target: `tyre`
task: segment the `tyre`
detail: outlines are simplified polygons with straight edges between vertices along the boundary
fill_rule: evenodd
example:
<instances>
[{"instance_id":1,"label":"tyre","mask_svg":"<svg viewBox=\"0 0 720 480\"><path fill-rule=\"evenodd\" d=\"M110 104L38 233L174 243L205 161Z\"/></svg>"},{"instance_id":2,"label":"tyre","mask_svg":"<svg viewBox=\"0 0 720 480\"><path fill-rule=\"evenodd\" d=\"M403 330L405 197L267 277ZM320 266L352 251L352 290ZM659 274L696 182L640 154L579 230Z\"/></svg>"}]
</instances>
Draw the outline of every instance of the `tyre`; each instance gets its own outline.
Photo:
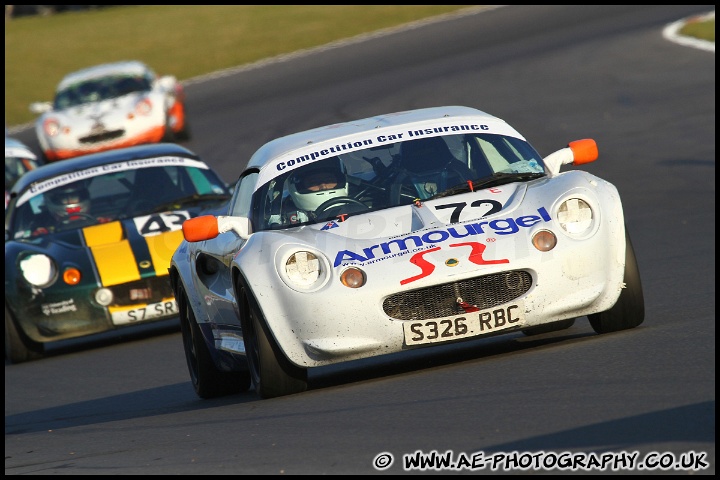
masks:
<instances>
[{"instance_id":1,"label":"tyre","mask_svg":"<svg viewBox=\"0 0 720 480\"><path fill-rule=\"evenodd\" d=\"M38 145L38 149L40 153L37 156L39 166L40 165L46 165L53 162L46 156L45 152L40 145Z\"/></svg>"},{"instance_id":2,"label":"tyre","mask_svg":"<svg viewBox=\"0 0 720 480\"><path fill-rule=\"evenodd\" d=\"M299 393L307 390L307 369L302 368L291 365L269 335L266 324L257 304L251 294L239 285L237 289L240 306L242 328L248 362L252 378L257 394L264 399Z\"/></svg>"},{"instance_id":3,"label":"tyre","mask_svg":"<svg viewBox=\"0 0 720 480\"><path fill-rule=\"evenodd\" d=\"M26 336L18 326L14 317L8 308L6 303L5 308L5 356L11 363L16 364L39 359L44 356L44 348L42 344L31 340Z\"/></svg>"},{"instance_id":4,"label":"tyre","mask_svg":"<svg viewBox=\"0 0 720 480\"><path fill-rule=\"evenodd\" d=\"M588 315L591 326L596 333L600 334L629 329L639 326L644 320L644 297L640 277L639 270L630 237L626 228L626 260L624 274L624 287L615 305L610 309L604 312Z\"/></svg>"},{"instance_id":5,"label":"tyre","mask_svg":"<svg viewBox=\"0 0 720 480\"><path fill-rule=\"evenodd\" d=\"M568 329L574 325L576 319L567 319L559 321L527 328L522 330L522 333L528 336L532 336Z\"/></svg>"},{"instance_id":6,"label":"tyre","mask_svg":"<svg viewBox=\"0 0 720 480\"><path fill-rule=\"evenodd\" d=\"M191 134L190 124L189 124L184 105L181 108L183 112L184 122L182 130L176 131L171 125L170 111L166 113L165 132L162 140L163 142L176 143L182 141L186 141L190 140Z\"/></svg>"},{"instance_id":7,"label":"tyre","mask_svg":"<svg viewBox=\"0 0 720 480\"><path fill-rule=\"evenodd\" d=\"M175 143L177 138L176 134L173 130L169 123L166 122L164 130L164 133L161 142L170 143Z\"/></svg>"},{"instance_id":8,"label":"tyre","mask_svg":"<svg viewBox=\"0 0 720 480\"><path fill-rule=\"evenodd\" d=\"M193 311L189 304L186 294L182 286L177 286L177 293L183 344L187 363L193 387L197 395L202 398L213 398L248 391L251 385L250 372L225 372L218 370L213 361Z\"/></svg>"},{"instance_id":9,"label":"tyre","mask_svg":"<svg viewBox=\"0 0 720 480\"><path fill-rule=\"evenodd\" d=\"M178 132L175 133L175 137L177 141L186 141L190 140L191 136L191 130L186 116L184 123L183 129Z\"/></svg>"}]
</instances>

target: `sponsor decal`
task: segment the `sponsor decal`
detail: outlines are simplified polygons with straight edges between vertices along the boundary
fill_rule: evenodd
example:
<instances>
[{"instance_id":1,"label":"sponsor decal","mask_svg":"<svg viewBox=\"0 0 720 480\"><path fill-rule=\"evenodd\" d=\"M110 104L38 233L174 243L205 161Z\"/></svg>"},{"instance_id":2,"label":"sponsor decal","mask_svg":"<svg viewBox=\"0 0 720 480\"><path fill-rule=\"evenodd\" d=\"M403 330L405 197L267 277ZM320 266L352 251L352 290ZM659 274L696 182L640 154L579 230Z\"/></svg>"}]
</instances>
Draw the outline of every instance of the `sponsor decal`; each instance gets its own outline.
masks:
<instances>
[{"instance_id":1,"label":"sponsor decal","mask_svg":"<svg viewBox=\"0 0 720 480\"><path fill-rule=\"evenodd\" d=\"M490 133L515 137L525 140L518 132L504 122L499 122L488 119L488 123L475 123L471 121L445 121L439 120L431 124L424 124L422 128L414 128L406 126L389 129L377 134L371 134L364 132L349 138L343 136L343 142L332 144L332 140L324 143L320 146L309 147L298 154L298 152L281 156L261 170L257 185L259 187L286 171L296 168L304 164L322 160L342 153L346 153L407 140L472 132Z\"/></svg>"},{"instance_id":2,"label":"sponsor decal","mask_svg":"<svg viewBox=\"0 0 720 480\"><path fill-rule=\"evenodd\" d=\"M539 215L526 215L515 218L511 217L479 222L473 222L461 225L415 233L399 238L394 238L382 243L365 248L359 252L348 250L341 250L336 255L333 267L347 264L362 264L366 262L370 263L421 250L431 250L435 245L454 240L483 234L506 235L512 235L519 232L521 228L528 228L541 222L550 222L551 218L545 207L540 207L537 211Z\"/></svg>"},{"instance_id":3,"label":"sponsor decal","mask_svg":"<svg viewBox=\"0 0 720 480\"><path fill-rule=\"evenodd\" d=\"M410 262L421 269L421 273L417 275L400 281L400 285L404 285L410 283L430 275L435 269L435 265L423 258L425 254L439 250L443 247L434 247L415 254L410 258ZM483 258L483 253L487 247L483 244L478 242L463 242L465 243L452 244L448 247L470 247L471 249L468 260L477 265L484 265L510 263L508 259L491 260ZM457 259L452 259L455 263L449 266L457 266Z\"/></svg>"},{"instance_id":4,"label":"sponsor decal","mask_svg":"<svg viewBox=\"0 0 720 480\"><path fill-rule=\"evenodd\" d=\"M489 125L469 123L471 124L461 124L440 126L406 131L384 135L378 135L372 138L361 138L356 140L334 145L307 153L287 160L282 160L276 163L275 167L277 171L282 171L307 162L311 162L344 153L373 146L407 140L415 138L430 137L449 134L455 134L463 132L486 132L490 130Z\"/></svg>"},{"instance_id":5,"label":"sponsor decal","mask_svg":"<svg viewBox=\"0 0 720 480\"><path fill-rule=\"evenodd\" d=\"M46 316L54 315L59 314L70 312L76 312L77 308L75 304L74 299L69 299L60 302L56 302L47 304L41 304L42 313Z\"/></svg>"},{"instance_id":6,"label":"sponsor decal","mask_svg":"<svg viewBox=\"0 0 720 480\"><path fill-rule=\"evenodd\" d=\"M334 221L330 221L324 225L321 229L322 230L327 230L338 227L338 224Z\"/></svg>"},{"instance_id":7,"label":"sponsor decal","mask_svg":"<svg viewBox=\"0 0 720 480\"><path fill-rule=\"evenodd\" d=\"M18 198L17 206L22 205L34 196L77 181L120 171L133 170L152 167L172 165L176 165L206 169L210 168L203 162L182 157L166 156L119 162L90 168L84 170L67 173L32 185Z\"/></svg>"}]
</instances>

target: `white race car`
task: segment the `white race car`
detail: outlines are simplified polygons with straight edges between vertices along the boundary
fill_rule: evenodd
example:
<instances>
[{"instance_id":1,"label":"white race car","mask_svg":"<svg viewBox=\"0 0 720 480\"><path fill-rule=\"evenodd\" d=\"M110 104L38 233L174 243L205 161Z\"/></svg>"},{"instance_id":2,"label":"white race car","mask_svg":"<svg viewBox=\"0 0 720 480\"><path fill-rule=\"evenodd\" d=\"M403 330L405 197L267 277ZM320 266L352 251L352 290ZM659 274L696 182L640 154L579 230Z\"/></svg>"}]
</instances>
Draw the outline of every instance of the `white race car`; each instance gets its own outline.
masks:
<instances>
[{"instance_id":1,"label":"white race car","mask_svg":"<svg viewBox=\"0 0 720 480\"><path fill-rule=\"evenodd\" d=\"M27 172L35 169L40 165L35 154L31 151L29 147L19 140L13 137L8 136L9 134L6 128L5 141L5 208L6 210L10 199L10 191L18 179Z\"/></svg>"},{"instance_id":2,"label":"white race car","mask_svg":"<svg viewBox=\"0 0 720 480\"><path fill-rule=\"evenodd\" d=\"M619 192L611 183L581 170L560 171L563 164L578 165L596 160L598 152L594 139L578 140L544 158L507 122L473 108L448 106L395 113L319 128L276 139L259 148L240 177L226 215L197 217L183 223L184 238L170 262L171 283L179 306L186 357L196 394L204 398L247 390L253 385L262 399L306 391L308 369L407 350L519 331L529 335L571 327L575 319L586 315L597 334L638 327L644 320L644 301L638 267L625 225Z\"/></svg>"},{"instance_id":3,"label":"white race car","mask_svg":"<svg viewBox=\"0 0 720 480\"><path fill-rule=\"evenodd\" d=\"M174 76L158 76L146 65L138 61L124 61L94 66L64 76L57 88L53 102L37 102L30 105L30 111L40 114L35 124L35 131L46 161L51 162L86 154L124 147L163 141L189 140L189 125L186 117L184 89Z\"/></svg>"}]
</instances>

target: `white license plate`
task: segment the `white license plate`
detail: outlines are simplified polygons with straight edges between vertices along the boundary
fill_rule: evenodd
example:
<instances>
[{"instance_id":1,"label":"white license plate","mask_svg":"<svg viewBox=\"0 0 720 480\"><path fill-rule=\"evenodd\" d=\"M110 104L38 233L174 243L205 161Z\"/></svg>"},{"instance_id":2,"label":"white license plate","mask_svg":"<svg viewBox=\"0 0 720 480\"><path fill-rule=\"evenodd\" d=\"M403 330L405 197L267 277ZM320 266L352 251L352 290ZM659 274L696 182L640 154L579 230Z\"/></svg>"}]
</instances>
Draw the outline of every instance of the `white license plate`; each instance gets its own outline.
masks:
<instances>
[{"instance_id":1,"label":"white license plate","mask_svg":"<svg viewBox=\"0 0 720 480\"><path fill-rule=\"evenodd\" d=\"M111 312L112 321L114 325L123 325L137 323L162 317L166 317L178 314L177 302L173 299L157 303L147 305L143 307L124 310L116 310Z\"/></svg>"},{"instance_id":2,"label":"white license plate","mask_svg":"<svg viewBox=\"0 0 720 480\"><path fill-rule=\"evenodd\" d=\"M409 346L450 341L487 334L523 325L525 324L525 311L524 302L518 301L489 309L472 312L452 318L433 320L407 322L403 324L405 344Z\"/></svg>"}]
</instances>

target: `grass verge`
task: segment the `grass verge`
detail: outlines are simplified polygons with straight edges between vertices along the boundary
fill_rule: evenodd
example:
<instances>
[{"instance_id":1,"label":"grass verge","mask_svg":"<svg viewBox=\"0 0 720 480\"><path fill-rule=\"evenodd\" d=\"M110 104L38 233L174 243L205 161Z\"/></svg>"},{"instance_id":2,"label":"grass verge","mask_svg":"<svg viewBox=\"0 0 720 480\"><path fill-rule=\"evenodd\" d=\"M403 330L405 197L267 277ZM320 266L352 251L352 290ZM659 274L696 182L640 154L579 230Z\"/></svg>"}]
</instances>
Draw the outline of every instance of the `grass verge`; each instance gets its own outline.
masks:
<instances>
[{"instance_id":1,"label":"grass verge","mask_svg":"<svg viewBox=\"0 0 720 480\"><path fill-rule=\"evenodd\" d=\"M246 64L270 57L318 46L342 39L472 7L467 5L355 5L341 6L285 5L269 6L249 5L231 6L216 5L212 6L124 6L65 12L49 16L32 16L15 18L5 23L5 119L8 126L24 124L36 118L28 109L30 102L51 100L56 86L64 75L78 69L101 63L130 59L144 61L160 74L171 74L183 80L214 71Z\"/></svg>"}]
</instances>

